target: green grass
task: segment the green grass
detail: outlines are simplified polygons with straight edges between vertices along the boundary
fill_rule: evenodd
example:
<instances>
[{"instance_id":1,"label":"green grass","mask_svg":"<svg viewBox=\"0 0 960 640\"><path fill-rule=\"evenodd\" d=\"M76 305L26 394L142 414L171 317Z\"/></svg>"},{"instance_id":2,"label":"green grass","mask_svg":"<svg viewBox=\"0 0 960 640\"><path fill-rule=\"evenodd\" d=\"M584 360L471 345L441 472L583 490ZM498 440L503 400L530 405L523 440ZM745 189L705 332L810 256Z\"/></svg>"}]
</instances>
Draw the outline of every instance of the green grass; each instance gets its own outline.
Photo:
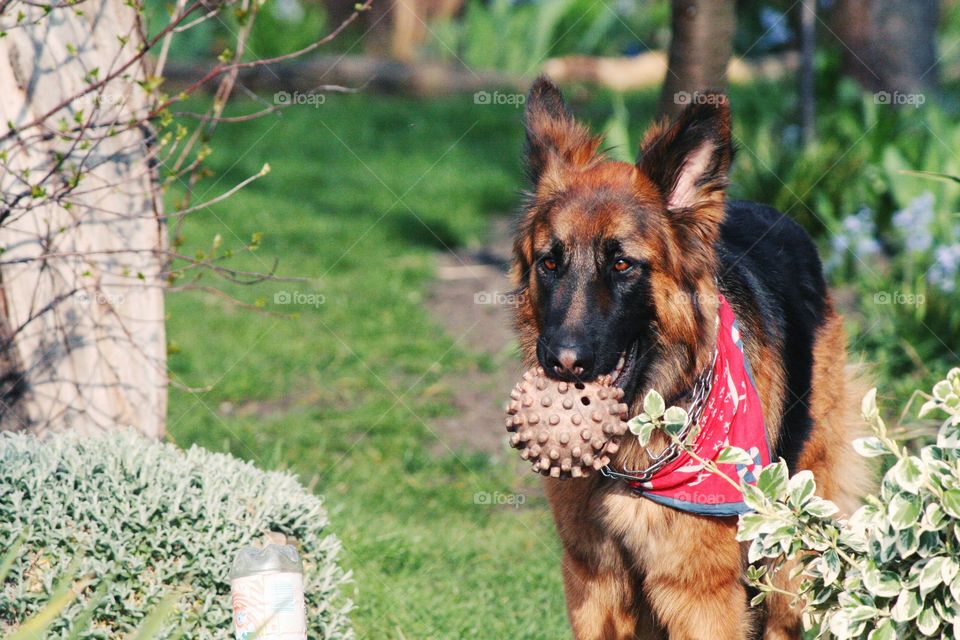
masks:
<instances>
[{"instance_id":1,"label":"green grass","mask_svg":"<svg viewBox=\"0 0 960 640\"><path fill-rule=\"evenodd\" d=\"M469 97L426 103L392 98L330 97L322 107L289 109L279 117L219 130L212 164L218 172L198 191L213 196L270 163L273 172L228 201L187 221L183 231L189 252L207 247L219 233L225 248L241 249L257 231L265 235L255 255L237 254L232 266L266 271L278 257L280 274L309 280L224 289L267 312L297 313L297 317L277 317L232 306L207 295L183 291L168 296L172 378L189 387L211 387L208 392L170 391L169 432L180 445L195 443L257 461L261 466L291 468L327 498L333 529L345 542L344 565L355 572L356 629L360 638L558 638L567 634L556 542L549 513L533 478L518 477L512 464L494 463L479 455L445 449L428 426L433 418L450 414L450 390L484 362L457 348L426 313L421 301L436 252L476 241L491 216L513 208L521 174L517 158L522 141L517 109L478 108ZM528 501L520 508L475 505L475 492L523 493ZM281 291L322 294L325 302L317 307L274 305L274 294Z\"/></svg>"},{"instance_id":2,"label":"green grass","mask_svg":"<svg viewBox=\"0 0 960 640\"><path fill-rule=\"evenodd\" d=\"M234 253L231 266L268 272L279 259L278 275L305 279L247 287L201 280L264 310L250 311L197 292L177 292L168 297L171 374L178 385L205 391L171 390L168 432L181 445L196 443L255 461L263 467L291 468L326 497L334 531L345 541L344 565L356 573L354 622L360 638L556 638L568 636L559 571L559 550L549 513L534 477L518 476L512 455L503 462L465 451L449 451L428 426L437 417L451 415L451 390L481 368L499 365L494 358L464 351L429 317L422 303L437 252L478 242L492 217L514 209L520 184L521 111L510 106L477 107L469 96L427 101L378 96L330 96L320 108L297 107L252 123L222 126L214 140L213 177L203 182L196 196L213 197L271 163L272 172L227 201L185 221L183 252L208 251L217 234ZM831 153L785 148L779 133L790 120L788 90L758 87L736 90L733 97L742 149L733 181L735 195L773 202L798 197L810 201L792 211L815 231L823 226L810 211L848 214L862 196L881 210L890 190L874 186L882 146L893 140L916 146L910 114L878 117L897 118L881 136L872 134L820 182L818 176L836 160ZM896 386L898 400L926 378L939 377L956 358L946 352L926 362L931 370L911 378L910 343L930 342L927 327L913 327L888 313L894 326L864 341L859 334L879 312L868 305L871 285L860 283L858 292L867 317L852 317L851 336L867 361L876 362L881 389ZM841 114L824 109L825 149L844 140L838 121L844 116L853 142L860 135L856 107L847 105ZM629 137L634 141L649 121L656 95L643 93L628 99ZM614 127L610 102L603 97L575 107L598 129ZM476 505L475 492L522 493L527 501L521 508ZM276 305L275 294L323 295L322 305ZM257 232L265 236L252 255L242 250ZM922 360L939 348L934 344L920 351ZM823 167L810 178L809 167Z\"/></svg>"}]
</instances>

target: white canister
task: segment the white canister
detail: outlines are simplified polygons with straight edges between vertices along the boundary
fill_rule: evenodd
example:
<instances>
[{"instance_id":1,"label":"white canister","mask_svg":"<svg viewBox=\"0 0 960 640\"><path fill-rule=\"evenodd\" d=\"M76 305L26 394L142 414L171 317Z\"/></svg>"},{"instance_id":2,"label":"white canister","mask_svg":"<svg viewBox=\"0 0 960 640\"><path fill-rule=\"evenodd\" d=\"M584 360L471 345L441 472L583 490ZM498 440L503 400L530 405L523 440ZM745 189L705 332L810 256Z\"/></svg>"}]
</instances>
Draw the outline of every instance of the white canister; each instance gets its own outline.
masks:
<instances>
[{"instance_id":1,"label":"white canister","mask_svg":"<svg viewBox=\"0 0 960 640\"><path fill-rule=\"evenodd\" d=\"M306 640L306 623L302 564L295 548L291 545L269 544L262 548L248 547L241 549L233 565L230 578L236 640Z\"/></svg>"}]
</instances>

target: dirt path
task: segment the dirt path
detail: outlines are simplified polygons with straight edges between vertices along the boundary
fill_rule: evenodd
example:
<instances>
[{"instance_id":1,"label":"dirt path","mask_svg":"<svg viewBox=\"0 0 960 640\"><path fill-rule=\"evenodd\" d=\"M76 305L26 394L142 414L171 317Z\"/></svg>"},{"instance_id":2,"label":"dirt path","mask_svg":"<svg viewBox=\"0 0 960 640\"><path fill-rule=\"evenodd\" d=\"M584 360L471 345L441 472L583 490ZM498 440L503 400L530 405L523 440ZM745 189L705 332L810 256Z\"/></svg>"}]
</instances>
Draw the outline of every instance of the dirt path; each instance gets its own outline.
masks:
<instances>
[{"instance_id":1,"label":"dirt path","mask_svg":"<svg viewBox=\"0 0 960 640\"><path fill-rule=\"evenodd\" d=\"M458 416L437 421L434 426L449 448L484 452L500 457L508 451L503 423L503 402L523 371L517 352L516 341L512 331L511 286L507 273L510 257L510 220L497 218L490 226L487 238L479 249L459 251L457 257L447 252L438 257L437 279L430 288L426 306L451 337L464 347L489 357L491 366L469 372L469 384L457 389L454 401L458 411Z\"/></svg>"}]
</instances>

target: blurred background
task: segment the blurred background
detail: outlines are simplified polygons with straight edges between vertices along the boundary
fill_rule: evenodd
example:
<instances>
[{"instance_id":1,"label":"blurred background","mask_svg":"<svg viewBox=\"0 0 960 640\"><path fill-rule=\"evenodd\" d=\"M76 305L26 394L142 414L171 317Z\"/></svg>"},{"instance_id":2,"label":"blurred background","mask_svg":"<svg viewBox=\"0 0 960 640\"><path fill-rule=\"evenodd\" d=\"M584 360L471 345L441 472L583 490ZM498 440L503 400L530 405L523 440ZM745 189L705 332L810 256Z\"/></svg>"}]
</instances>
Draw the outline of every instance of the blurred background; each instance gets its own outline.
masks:
<instances>
[{"instance_id":1,"label":"blurred background","mask_svg":"<svg viewBox=\"0 0 960 640\"><path fill-rule=\"evenodd\" d=\"M562 84L578 116L606 135L608 154L633 161L642 132L659 116L674 113L707 86L728 88L738 149L730 195L772 204L804 225L819 242L828 276L848 324L850 350L869 370L895 407L960 363L960 310L957 275L960 258L960 4L953 0L704 1L584 0L383 0L327 44L304 57L241 71L238 90L205 153L211 170L195 188L200 202L270 165L271 174L175 226L171 240L181 253L200 258L243 245L230 265L253 272L272 271L291 280L170 293L167 300L171 389L167 432L176 443L225 450L266 467L292 469L326 498L334 532L345 541L344 566L355 573L356 631L361 638L567 638L557 542L539 484L505 445L500 405L521 370L508 321L513 300L504 272L509 256L509 221L522 192L522 114L525 89L538 73L547 72ZM243 55L251 60L282 56L326 36L354 9L351 0L266 0ZM246 15L239 11L174 39L166 74L170 87L191 86L225 50ZM149 0L146 26L155 31L172 9L165 1ZM173 185L167 195L172 207L182 195Z\"/></svg>"}]
</instances>

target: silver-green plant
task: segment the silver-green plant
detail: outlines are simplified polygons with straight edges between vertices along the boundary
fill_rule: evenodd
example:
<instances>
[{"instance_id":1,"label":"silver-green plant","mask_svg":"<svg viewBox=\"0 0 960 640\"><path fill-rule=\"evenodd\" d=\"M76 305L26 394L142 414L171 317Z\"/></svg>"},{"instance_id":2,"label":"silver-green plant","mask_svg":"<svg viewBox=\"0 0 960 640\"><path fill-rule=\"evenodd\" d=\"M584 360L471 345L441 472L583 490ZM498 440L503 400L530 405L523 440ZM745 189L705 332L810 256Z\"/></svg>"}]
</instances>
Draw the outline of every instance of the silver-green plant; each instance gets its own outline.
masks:
<instances>
[{"instance_id":1,"label":"silver-green plant","mask_svg":"<svg viewBox=\"0 0 960 640\"><path fill-rule=\"evenodd\" d=\"M0 557L10 557L0 579L0 636L5 637L38 619L53 601L61 607L44 623L43 638L232 638L229 570L238 549L273 531L296 539L304 563L309 638L353 638L348 618L352 604L339 593L351 577L336 564L342 543L327 531L328 519L321 500L304 489L291 474L260 471L250 463L195 447L184 452L173 445L149 441L129 431L88 438L66 435L43 439L25 435L0 434Z\"/></svg>"},{"instance_id":2,"label":"silver-green plant","mask_svg":"<svg viewBox=\"0 0 960 640\"><path fill-rule=\"evenodd\" d=\"M816 495L816 483L810 471L800 471L791 478L783 459L764 468L754 485L742 484L722 473L713 462L700 459L706 468L738 487L753 512L740 516L737 539L750 543L748 579L760 590L753 603L757 604L773 591L792 596L804 609L804 624L811 636L879 640L960 637L960 411L960 368L953 368L929 393L917 393L925 399L918 417L939 413L943 417L936 440L913 454L890 437L877 407L875 388L863 399L862 412L874 434L855 441L856 452L865 457L893 456L895 462L883 476L879 495L867 496L865 504L847 519L835 519L838 507ZM679 438L680 408L665 409L658 394L646 397L644 413L633 421L630 428L644 441L657 427L693 455L690 437ZM775 585L771 575L788 560L794 560L799 587L795 594ZM721 452L720 462L735 462L749 455L732 447Z\"/></svg>"}]
</instances>

